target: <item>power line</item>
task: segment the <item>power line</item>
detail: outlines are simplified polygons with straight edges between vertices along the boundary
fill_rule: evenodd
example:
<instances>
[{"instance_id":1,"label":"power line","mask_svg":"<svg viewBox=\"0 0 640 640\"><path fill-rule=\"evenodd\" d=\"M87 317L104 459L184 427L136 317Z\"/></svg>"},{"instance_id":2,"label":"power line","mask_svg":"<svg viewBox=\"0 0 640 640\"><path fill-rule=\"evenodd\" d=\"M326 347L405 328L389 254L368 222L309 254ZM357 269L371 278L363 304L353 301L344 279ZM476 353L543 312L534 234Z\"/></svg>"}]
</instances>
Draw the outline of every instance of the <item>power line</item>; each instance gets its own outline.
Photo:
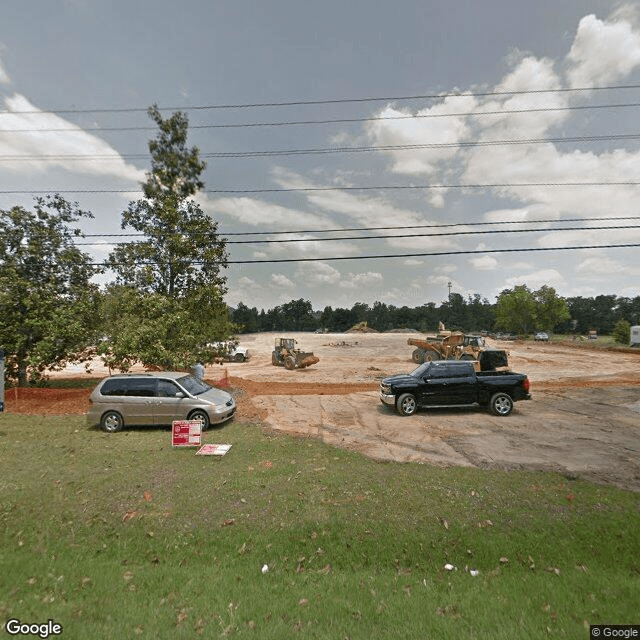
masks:
<instances>
[{"instance_id":1,"label":"power line","mask_svg":"<svg viewBox=\"0 0 640 640\"><path fill-rule=\"evenodd\" d=\"M420 119L515 114L599 109L640 107L640 103L618 103L620 104L580 105L560 107L545 107L537 108L463 112L417 114L396 116L377 116L357 118L268 122L189 125L189 129L213 129L236 128L271 127L302 125L339 124L416 119ZM0 130L3 134L12 133L70 132L77 132L96 131L100 132L133 131L145 131L158 130L153 126L129 126L125 127L84 127L80 129L73 127Z\"/></svg>"},{"instance_id":2,"label":"power line","mask_svg":"<svg viewBox=\"0 0 640 640\"><path fill-rule=\"evenodd\" d=\"M594 91L639 89L640 85L611 85L603 86L504 91L468 92L452 91L429 94L352 98L345 98L272 102L223 104L194 106L158 107L159 111L191 111L225 109L239 109L273 107L326 105L331 104L360 103L387 101L403 101L408 100L443 99L453 97L479 97L550 94L557 93L576 93ZM9 113L16 114L50 113L55 114L118 113L147 112L149 107L136 107L132 108L98 108L76 109L29 110L15 111L0 111L0 115Z\"/></svg>"},{"instance_id":3,"label":"power line","mask_svg":"<svg viewBox=\"0 0 640 640\"><path fill-rule=\"evenodd\" d=\"M326 238L306 238L272 239L232 240L225 244L265 244L315 242L332 242L348 240L376 240L383 239L388 240L402 238L435 237L443 237L473 235L544 232L571 231L579 231L584 232L600 230L640 229L639 225L620 225L616 226L596 226L584 228L576 227L533 228L525 229L510 229L462 231L439 233L420 233L389 235L357 236L349 236ZM94 242L90 243L75 243L76 246L101 246L114 244L103 242ZM115 243L119 245L128 243ZM205 236L208 234L200 234Z\"/></svg>"},{"instance_id":4,"label":"power line","mask_svg":"<svg viewBox=\"0 0 640 640\"><path fill-rule=\"evenodd\" d=\"M504 146L537 144L586 143L608 141L635 140L640 138L640 134L611 134L599 136L577 136L550 138L533 138L469 141L397 145L384 145L360 147L335 147L300 149L294 149L232 152L234 151L201 153L200 157L204 159L211 158L250 158L295 155L317 155L343 153L355 153L389 151L405 151L429 149L481 147L490 146ZM65 155L53 154L30 156L26 155L0 156L0 162L8 162L42 160L77 161L96 161L100 160L111 161L121 159L148 159L150 154L127 154L93 155L89 154Z\"/></svg>"},{"instance_id":5,"label":"power line","mask_svg":"<svg viewBox=\"0 0 640 640\"><path fill-rule=\"evenodd\" d=\"M279 231L231 232L222 232L214 234L225 236L268 235L298 234L309 233L325 233L363 231L401 230L410 229L440 228L486 226L521 224L532 224L581 222L614 221L640 220L640 216L607 216L607 217L575 218L566 218L561 220L553 219L537 219L516 221L512 220L477 222L435 223L412 225L402 225L386 226L339 228L329 229L315 229ZM134 237L143 236L146 234L123 233L121 234L84 234L83 238L96 237ZM201 236L208 234L193 234Z\"/></svg>"},{"instance_id":6,"label":"power line","mask_svg":"<svg viewBox=\"0 0 640 640\"><path fill-rule=\"evenodd\" d=\"M456 255L471 255L499 253L540 252L622 248L633 248L640 247L640 242L615 245L592 245L561 247L527 248L512 248L451 251L392 254L353 256L336 256L317 258L295 258L252 260L236 260L201 262L190 262L195 265L231 264L254 264L334 261L380 259L447 256ZM109 267L126 263L117 263L113 265L106 263L92 263L92 266L98 266ZM140 266L157 264L150 261L142 261L135 264Z\"/></svg>"},{"instance_id":7,"label":"power line","mask_svg":"<svg viewBox=\"0 0 640 640\"><path fill-rule=\"evenodd\" d=\"M462 183L415 185L383 185L349 186L305 187L281 188L236 189L203 189L201 193L226 194L294 193L301 192L396 190L460 189L511 188L536 187L574 187L597 186L640 186L640 181L629 181L592 181L568 182L494 183ZM142 193L141 189L53 189L43 190L0 190L0 194L8 195L27 194L39 195L56 193L57 194L131 194Z\"/></svg>"}]
</instances>

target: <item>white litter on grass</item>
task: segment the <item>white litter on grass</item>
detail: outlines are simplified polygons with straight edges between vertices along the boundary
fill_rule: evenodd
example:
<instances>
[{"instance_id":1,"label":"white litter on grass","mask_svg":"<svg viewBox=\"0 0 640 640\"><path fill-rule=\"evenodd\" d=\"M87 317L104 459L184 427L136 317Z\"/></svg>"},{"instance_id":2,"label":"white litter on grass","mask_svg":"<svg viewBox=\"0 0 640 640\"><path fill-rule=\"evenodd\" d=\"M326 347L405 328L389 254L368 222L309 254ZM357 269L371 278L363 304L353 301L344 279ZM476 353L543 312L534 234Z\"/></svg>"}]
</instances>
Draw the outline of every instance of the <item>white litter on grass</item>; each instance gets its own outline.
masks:
<instances>
[{"instance_id":1,"label":"white litter on grass","mask_svg":"<svg viewBox=\"0 0 640 640\"><path fill-rule=\"evenodd\" d=\"M263 574L267 573L269 570L269 568L267 564L264 564L261 570Z\"/></svg>"},{"instance_id":2,"label":"white litter on grass","mask_svg":"<svg viewBox=\"0 0 640 640\"><path fill-rule=\"evenodd\" d=\"M474 577L478 576L479 572L478 570L473 569L469 571L470 575Z\"/></svg>"},{"instance_id":3,"label":"white litter on grass","mask_svg":"<svg viewBox=\"0 0 640 640\"><path fill-rule=\"evenodd\" d=\"M456 568L454 565L450 564L445 564L444 567L444 569L448 571L452 571L456 569Z\"/></svg>"}]
</instances>

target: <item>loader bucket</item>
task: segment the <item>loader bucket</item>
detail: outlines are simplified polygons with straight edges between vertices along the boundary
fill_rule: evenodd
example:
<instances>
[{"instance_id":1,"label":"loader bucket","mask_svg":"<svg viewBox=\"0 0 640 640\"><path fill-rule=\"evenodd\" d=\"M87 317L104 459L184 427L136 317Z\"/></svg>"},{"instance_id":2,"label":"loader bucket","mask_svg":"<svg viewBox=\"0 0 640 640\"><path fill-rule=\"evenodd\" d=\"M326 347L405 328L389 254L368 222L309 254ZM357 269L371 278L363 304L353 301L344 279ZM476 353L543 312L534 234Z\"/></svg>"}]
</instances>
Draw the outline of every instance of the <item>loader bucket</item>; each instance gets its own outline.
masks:
<instances>
[{"instance_id":1,"label":"loader bucket","mask_svg":"<svg viewBox=\"0 0 640 640\"><path fill-rule=\"evenodd\" d=\"M319 362L319 358L312 353L306 353L304 354L300 354L298 361L298 368L304 368L310 366Z\"/></svg>"}]
</instances>

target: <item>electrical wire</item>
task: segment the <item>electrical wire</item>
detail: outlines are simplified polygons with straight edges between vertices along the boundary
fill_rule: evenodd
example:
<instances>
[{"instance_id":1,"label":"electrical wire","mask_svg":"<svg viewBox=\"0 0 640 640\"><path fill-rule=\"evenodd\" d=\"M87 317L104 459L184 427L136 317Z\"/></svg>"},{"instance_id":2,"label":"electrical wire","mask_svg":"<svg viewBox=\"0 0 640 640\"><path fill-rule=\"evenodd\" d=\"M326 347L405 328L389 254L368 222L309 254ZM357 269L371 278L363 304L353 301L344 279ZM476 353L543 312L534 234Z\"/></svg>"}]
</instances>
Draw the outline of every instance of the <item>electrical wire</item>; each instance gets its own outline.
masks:
<instances>
[{"instance_id":1,"label":"electrical wire","mask_svg":"<svg viewBox=\"0 0 640 640\"><path fill-rule=\"evenodd\" d=\"M193 106L157 107L159 111L194 111L224 109L240 109L274 107L301 106L389 101L393 102L409 100L443 99L453 97L479 97L550 94L557 93L576 93L598 91L639 89L640 85L632 84L628 85L617 85L582 87L543 89L503 91L468 92L453 91L428 94L373 97L286 101L278 102L242 103ZM108 108L64 109L7 111L0 111L0 115L8 113L21 114L46 113L59 114L110 113L123 113L148 112L148 107L136 107L132 108Z\"/></svg>"},{"instance_id":2,"label":"electrical wire","mask_svg":"<svg viewBox=\"0 0 640 640\"><path fill-rule=\"evenodd\" d=\"M580 222L615 221L640 220L640 216L608 216L602 217L552 219L511 220L476 222L434 223L411 225L377 226L373 227L354 227L327 229L312 229L281 231L223 232L217 232L213 235L231 236L264 235L300 234L309 233L328 233L341 232L395 230L432 228L447 228L459 226L470 227L521 224L534 224ZM137 237L145 236L147 234L127 233L119 234L83 234L83 238L98 237ZM193 235L204 236L208 235L199 233Z\"/></svg>"},{"instance_id":3,"label":"electrical wire","mask_svg":"<svg viewBox=\"0 0 640 640\"><path fill-rule=\"evenodd\" d=\"M204 265L263 264L309 262L321 262L332 261L382 259L432 257L458 255L481 255L497 253L541 252L581 250L634 248L640 247L640 243L628 243L616 245L591 245L560 247L514 248L470 250L410 253L355 256L333 256L317 258L292 258L248 260L232 260L203 262L195 261L190 263L194 265ZM103 263L92 263L92 266L110 267L130 263L116 263L112 264L101 262ZM153 265L157 263L148 261L141 261L134 263L138 266Z\"/></svg>"},{"instance_id":4,"label":"electrical wire","mask_svg":"<svg viewBox=\"0 0 640 640\"><path fill-rule=\"evenodd\" d=\"M249 158L300 155L318 155L344 153L355 153L389 151L406 151L430 149L482 147L491 146L507 146L537 144L586 143L608 141L635 140L640 139L640 134L613 134L598 136L576 136L552 138L537 138L467 141L397 145L385 145L358 147L337 147L252 151L243 151L235 152L231 151L200 153L200 159L223 158ZM53 160L62 161L110 161L122 159L148 159L150 154L70 155L51 154L53 155L28 155L0 156L0 162L33 161Z\"/></svg>"},{"instance_id":5,"label":"electrical wire","mask_svg":"<svg viewBox=\"0 0 640 640\"><path fill-rule=\"evenodd\" d=\"M469 235L475 235L546 232L547 233L561 231L576 231L585 232L599 230L640 229L639 225L621 225L617 226L596 226L584 228L574 227L537 228L521 229L507 229L476 231L462 231L443 233L420 233L389 235L359 236L348 236L329 238L306 238L272 239L232 240L226 242L226 244L264 244L316 242L332 242L348 240L378 240L382 239L389 240L401 238L436 237L453 237ZM73 243L77 246L110 246L114 243L93 242L91 243ZM129 243L115 243L120 245ZM204 237L208 234L200 234Z\"/></svg>"},{"instance_id":6,"label":"electrical wire","mask_svg":"<svg viewBox=\"0 0 640 640\"><path fill-rule=\"evenodd\" d=\"M416 114L396 116L376 116L357 118L269 122L259 122L241 123L189 125L189 130L235 128L274 127L303 125L343 124L368 122L457 117L472 117L490 115L523 114L530 113L600 109L640 107L640 103L618 103L620 104L579 105L560 107L548 107L521 109L512 109L485 111ZM80 129L73 127L0 130L3 134L12 133L72 132L86 131L109 132L115 132L146 131L157 130L156 126L129 126L125 127L84 127Z\"/></svg>"},{"instance_id":7,"label":"electrical wire","mask_svg":"<svg viewBox=\"0 0 640 640\"><path fill-rule=\"evenodd\" d=\"M541 187L574 187L597 186L639 186L640 181L605 181L522 183L471 183L412 185L384 185L350 186L306 187L282 188L240 189L202 189L201 193L226 194L294 193L305 192L403 190L461 189L510 188ZM37 190L0 190L0 194L8 195L23 194L41 195L54 193L59 194L139 194L143 192L139 188L134 190L120 189L59 189Z\"/></svg>"}]
</instances>

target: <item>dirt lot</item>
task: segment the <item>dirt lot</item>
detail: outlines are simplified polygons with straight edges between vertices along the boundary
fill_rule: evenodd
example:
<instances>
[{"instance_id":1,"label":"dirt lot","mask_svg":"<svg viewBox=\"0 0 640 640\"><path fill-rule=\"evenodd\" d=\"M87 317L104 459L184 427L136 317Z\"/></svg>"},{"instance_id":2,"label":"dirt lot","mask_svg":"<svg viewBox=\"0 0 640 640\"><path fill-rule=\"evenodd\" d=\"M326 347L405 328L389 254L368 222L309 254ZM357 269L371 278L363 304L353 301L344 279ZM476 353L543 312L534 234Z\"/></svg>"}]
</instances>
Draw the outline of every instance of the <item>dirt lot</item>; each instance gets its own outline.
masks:
<instances>
[{"instance_id":1,"label":"dirt lot","mask_svg":"<svg viewBox=\"0 0 640 640\"><path fill-rule=\"evenodd\" d=\"M206 372L207 380L228 384L238 399L240 417L261 421L267 428L317 438L334 445L354 449L376 459L507 469L541 469L558 471L570 477L581 477L640 491L640 352L604 350L572 343L488 342L509 352L511 369L529 375L533 400L517 403L511 416L504 418L493 417L481 408L442 409L422 411L411 417L402 417L380 404L377 388L382 377L414 369L407 340L409 333L286 334L297 339L300 347L321 357L319 363L307 369L290 371L270 364L274 338L284 334L265 333L242 336L241 344L249 348L251 356L249 362L209 366ZM13 390L7 390L7 412L26 413L78 413L86 411L88 390L20 390L16 400ZM65 376L84 377L79 367L65 370ZM91 377L106 375L106 371L96 366Z\"/></svg>"}]
</instances>

